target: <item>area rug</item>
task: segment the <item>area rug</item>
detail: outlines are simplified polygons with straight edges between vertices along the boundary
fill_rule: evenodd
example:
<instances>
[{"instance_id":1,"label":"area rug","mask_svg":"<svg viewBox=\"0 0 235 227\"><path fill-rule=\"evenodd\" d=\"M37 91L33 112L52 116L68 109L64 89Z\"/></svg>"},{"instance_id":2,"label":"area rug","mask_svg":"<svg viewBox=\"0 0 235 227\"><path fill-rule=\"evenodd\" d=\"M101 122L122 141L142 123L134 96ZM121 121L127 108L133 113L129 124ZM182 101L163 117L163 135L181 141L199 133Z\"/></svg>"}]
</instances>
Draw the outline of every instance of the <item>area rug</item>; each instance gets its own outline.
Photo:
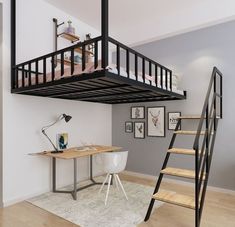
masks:
<instances>
[{"instance_id":1,"label":"area rug","mask_svg":"<svg viewBox=\"0 0 235 227\"><path fill-rule=\"evenodd\" d=\"M78 197L77 202L73 200L70 194L58 194L49 192L31 199L27 201L34 205L54 214L82 227L134 227L143 221L153 192L153 188L148 186L133 183L125 181L122 182L129 200L127 201L121 191L116 188L115 185L111 187L107 205L104 205L105 194L107 188L104 186L103 192L99 194L100 185L97 185L78 192ZM100 182L104 181L103 176L95 179ZM163 204L156 201L155 208L160 206ZM72 186L64 187L63 190L70 190ZM90 182L83 182L78 185L82 186Z\"/></svg>"}]
</instances>

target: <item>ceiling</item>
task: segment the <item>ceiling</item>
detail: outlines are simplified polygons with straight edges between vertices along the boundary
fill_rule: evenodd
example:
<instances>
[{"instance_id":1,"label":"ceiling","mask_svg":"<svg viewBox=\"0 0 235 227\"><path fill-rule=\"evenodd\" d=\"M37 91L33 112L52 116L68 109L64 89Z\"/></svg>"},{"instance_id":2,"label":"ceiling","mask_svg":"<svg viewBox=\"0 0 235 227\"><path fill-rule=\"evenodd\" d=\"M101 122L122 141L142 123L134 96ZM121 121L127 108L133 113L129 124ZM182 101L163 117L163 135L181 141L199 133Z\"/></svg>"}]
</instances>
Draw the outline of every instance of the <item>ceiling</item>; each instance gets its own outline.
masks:
<instances>
[{"instance_id":1,"label":"ceiling","mask_svg":"<svg viewBox=\"0 0 235 227\"><path fill-rule=\"evenodd\" d=\"M129 45L136 45L167 37L189 31L235 19L235 0L174 0L109 0L110 10L109 14L110 18L110 36L119 40L120 41ZM97 29L100 30L101 6L101 0L44 0L51 4Z\"/></svg>"}]
</instances>

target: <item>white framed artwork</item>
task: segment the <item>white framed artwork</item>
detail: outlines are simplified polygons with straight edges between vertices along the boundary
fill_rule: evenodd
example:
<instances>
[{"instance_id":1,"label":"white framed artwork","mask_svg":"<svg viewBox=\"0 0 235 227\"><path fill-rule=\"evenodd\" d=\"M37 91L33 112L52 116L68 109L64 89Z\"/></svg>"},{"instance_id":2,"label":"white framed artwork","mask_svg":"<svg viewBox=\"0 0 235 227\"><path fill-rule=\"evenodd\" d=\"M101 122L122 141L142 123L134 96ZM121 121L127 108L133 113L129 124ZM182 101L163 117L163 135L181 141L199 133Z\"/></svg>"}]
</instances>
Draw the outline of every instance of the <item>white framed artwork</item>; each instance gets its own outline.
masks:
<instances>
[{"instance_id":1,"label":"white framed artwork","mask_svg":"<svg viewBox=\"0 0 235 227\"><path fill-rule=\"evenodd\" d=\"M150 137L165 137L165 107L148 107L147 110L147 135Z\"/></svg>"},{"instance_id":2,"label":"white framed artwork","mask_svg":"<svg viewBox=\"0 0 235 227\"><path fill-rule=\"evenodd\" d=\"M168 130L175 130L177 124L180 116L181 116L181 112L168 112ZM178 129L181 130L181 126L180 124Z\"/></svg>"},{"instance_id":3,"label":"white framed artwork","mask_svg":"<svg viewBox=\"0 0 235 227\"><path fill-rule=\"evenodd\" d=\"M145 137L145 122L135 122L134 125L134 138L139 139L144 139Z\"/></svg>"}]
</instances>

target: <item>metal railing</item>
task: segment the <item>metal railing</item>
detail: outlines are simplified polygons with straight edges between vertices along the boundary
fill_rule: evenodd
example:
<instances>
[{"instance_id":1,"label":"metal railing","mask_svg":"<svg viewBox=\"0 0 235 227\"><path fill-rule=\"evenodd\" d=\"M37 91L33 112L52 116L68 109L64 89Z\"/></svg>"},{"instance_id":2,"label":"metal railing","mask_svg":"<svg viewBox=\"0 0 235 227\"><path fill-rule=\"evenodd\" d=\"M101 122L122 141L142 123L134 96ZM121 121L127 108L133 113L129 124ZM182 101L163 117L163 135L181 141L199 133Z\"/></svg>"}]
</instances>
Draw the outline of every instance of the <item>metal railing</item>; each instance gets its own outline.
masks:
<instances>
[{"instance_id":1,"label":"metal railing","mask_svg":"<svg viewBox=\"0 0 235 227\"><path fill-rule=\"evenodd\" d=\"M103 57L110 53L103 55L101 51L109 51L109 48L101 49L104 42L103 36L99 36L90 40L78 43L72 46L38 57L17 65L13 67L12 80L12 89L28 87L32 85L47 84L45 83L64 78L65 74L70 74L69 76L76 75L75 65L81 65L81 72L83 73L86 68L87 59L89 54L87 50L89 45L93 46L92 60L95 70L99 65L101 69L105 69L109 64L105 63L105 68L103 68L105 62ZM124 70L126 71L127 78L131 78L136 81L144 83L148 80L148 84L154 86L170 91L172 91L172 71L166 67L160 64L138 52L113 39L113 38L108 37L108 45L113 45L116 47L113 53L114 59L116 62L117 75L121 75L122 62L125 64ZM79 63L75 61L75 56L78 52L81 59ZM134 78L130 75L132 71Z\"/></svg>"},{"instance_id":2,"label":"metal railing","mask_svg":"<svg viewBox=\"0 0 235 227\"><path fill-rule=\"evenodd\" d=\"M223 93L222 89L223 77L222 73L215 67L214 68L212 74L203 108L200 119L193 147L196 153L195 158L195 226L199 227L203 208L210 169L213 152L218 123L218 119L222 118ZM203 135L203 138L200 137Z\"/></svg>"},{"instance_id":3,"label":"metal railing","mask_svg":"<svg viewBox=\"0 0 235 227\"><path fill-rule=\"evenodd\" d=\"M116 63L118 74L120 74L121 62L121 58L126 60L125 61L125 68L127 75L128 78L130 78L131 67L132 65L136 81L140 81L138 76L142 76L142 80L145 84L146 79L146 75L148 75L153 80L149 80L150 85L163 88L164 89L172 91L172 70L171 70L166 67L147 57L131 48L130 48L125 45L114 39L109 37L108 39L111 44L115 45L116 49L115 53ZM129 61L131 56L133 57L133 62Z\"/></svg>"},{"instance_id":4,"label":"metal railing","mask_svg":"<svg viewBox=\"0 0 235 227\"><path fill-rule=\"evenodd\" d=\"M81 62L80 61L82 71L86 69L87 55L88 57L87 47L90 45L94 45L93 58L94 56L94 67L96 68L98 65L98 58L99 50L98 46L102 39L101 36L89 40L78 43L72 46L50 53L37 58L32 59L23 63L17 65L13 67L14 72L12 75L12 81L13 81L12 85L12 89L19 88L19 81L21 81L21 87L26 87L32 85L32 77L34 81L33 85L46 84L48 79L48 72L50 75L49 81L55 81L55 72L58 59L60 62L60 77L63 78L65 71L65 65L69 66L70 70L71 76L74 75L75 68L76 62L74 57L76 52L80 52L80 56ZM66 53L70 56L69 60L64 58ZM43 78L39 82L39 76ZM21 75L18 73L21 72Z\"/></svg>"}]
</instances>

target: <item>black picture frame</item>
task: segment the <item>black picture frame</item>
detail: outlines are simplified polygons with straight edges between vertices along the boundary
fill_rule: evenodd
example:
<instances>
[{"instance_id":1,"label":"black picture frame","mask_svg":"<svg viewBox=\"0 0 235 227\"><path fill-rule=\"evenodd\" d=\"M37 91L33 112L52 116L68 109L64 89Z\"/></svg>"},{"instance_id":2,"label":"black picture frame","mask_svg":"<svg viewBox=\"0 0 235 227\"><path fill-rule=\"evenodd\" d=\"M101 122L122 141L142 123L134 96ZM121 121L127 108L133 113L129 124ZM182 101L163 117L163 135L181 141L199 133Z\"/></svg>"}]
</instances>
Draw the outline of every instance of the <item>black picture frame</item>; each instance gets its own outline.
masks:
<instances>
[{"instance_id":1,"label":"black picture frame","mask_svg":"<svg viewBox=\"0 0 235 227\"><path fill-rule=\"evenodd\" d=\"M134 122L134 138L137 139L145 139L145 122L141 121L143 122ZM137 127L138 124L140 128L141 125L142 127L142 133L140 133Z\"/></svg>"},{"instance_id":2,"label":"black picture frame","mask_svg":"<svg viewBox=\"0 0 235 227\"><path fill-rule=\"evenodd\" d=\"M150 137L166 137L166 123L165 110L165 106L155 106L151 107L147 107L147 136ZM157 115L159 111L160 111L159 115ZM160 117L161 119L158 118ZM158 127L158 129L156 128ZM157 125L158 123L158 126Z\"/></svg>"},{"instance_id":3,"label":"black picture frame","mask_svg":"<svg viewBox=\"0 0 235 227\"><path fill-rule=\"evenodd\" d=\"M125 133L133 133L133 122L129 121L126 121L125 124ZM127 125L129 124L131 128L129 131Z\"/></svg>"},{"instance_id":4,"label":"black picture frame","mask_svg":"<svg viewBox=\"0 0 235 227\"><path fill-rule=\"evenodd\" d=\"M138 119L145 119L145 106L132 106L130 112L130 118L133 119L137 120ZM139 111L141 111L140 115L139 117L135 115L135 114L139 114L137 113L134 114L134 112L135 110L139 109Z\"/></svg>"},{"instance_id":5,"label":"black picture frame","mask_svg":"<svg viewBox=\"0 0 235 227\"><path fill-rule=\"evenodd\" d=\"M175 130L175 128L177 124L178 121L177 121L174 123L171 122L170 117L171 114L178 114L178 118L179 117L181 116L181 112L180 111L177 111L173 112L168 112L168 130ZM178 129L181 130L181 124L180 124ZM174 128L173 126L174 124ZM170 125L171 124L173 125Z\"/></svg>"}]
</instances>

